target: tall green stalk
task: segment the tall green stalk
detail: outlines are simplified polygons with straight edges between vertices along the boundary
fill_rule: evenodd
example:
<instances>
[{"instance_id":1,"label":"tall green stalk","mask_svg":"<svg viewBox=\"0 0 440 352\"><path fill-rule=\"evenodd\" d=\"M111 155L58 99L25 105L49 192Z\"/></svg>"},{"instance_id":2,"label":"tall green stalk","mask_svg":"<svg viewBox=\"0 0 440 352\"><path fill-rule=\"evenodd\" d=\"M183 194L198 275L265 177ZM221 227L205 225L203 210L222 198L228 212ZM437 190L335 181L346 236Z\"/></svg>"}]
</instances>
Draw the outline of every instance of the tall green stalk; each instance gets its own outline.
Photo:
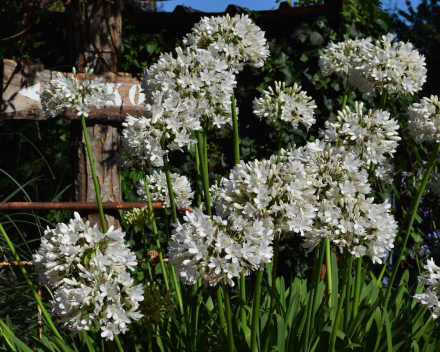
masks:
<instances>
[{"instance_id":1,"label":"tall green stalk","mask_svg":"<svg viewBox=\"0 0 440 352\"><path fill-rule=\"evenodd\" d=\"M353 321L358 312L360 297L361 280L362 270L362 257L360 257L356 259L356 265L355 282L354 299L353 301L352 316Z\"/></svg>"},{"instance_id":2,"label":"tall green stalk","mask_svg":"<svg viewBox=\"0 0 440 352\"><path fill-rule=\"evenodd\" d=\"M416 195L413 208L410 211L410 216L404 238L396 261L394 265L390 280L389 280L385 297L385 301L383 307L383 311L387 309L391 291L392 286L394 282L406 245L407 241L409 237L418 208L419 203L422 196L425 190L427 182L436 160L440 149L440 143L436 143L428 163L426 169L425 173L422 179L420 187ZM381 321L379 328L379 331L374 350L376 352L380 342L381 333L382 331L385 318L385 314L382 314Z\"/></svg>"},{"instance_id":3,"label":"tall green stalk","mask_svg":"<svg viewBox=\"0 0 440 352\"><path fill-rule=\"evenodd\" d=\"M162 270L165 286L167 291L169 291L169 284L165 267L163 259L163 254L160 241L158 236L158 232L156 222L154 218L154 211L152 205L151 198L147 181L146 177L145 172L145 170L143 175L144 183L148 204L149 209L150 219L152 222L153 227L153 231L159 256L161 269Z\"/></svg>"},{"instance_id":4,"label":"tall green stalk","mask_svg":"<svg viewBox=\"0 0 440 352\"><path fill-rule=\"evenodd\" d=\"M339 328L340 320L345 297L347 289L347 284L349 272L349 267L351 255L350 256L348 252L345 248L345 260L343 276L343 280L341 292L338 304L338 307L335 320L333 324L333 328L332 330L328 352L333 352L335 346L337 335Z\"/></svg>"},{"instance_id":5,"label":"tall green stalk","mask_svg":"<svg viewBox=\"0 0 440 352\"><path fill-rule=\"evenodd\" d=\"M350 89L349 76L347 76L346 79L346 83L343 95L343 98L341 106L341 110L342 112L345 108L347 101Z\"/></svg>"},{"instance_id":6,"label":"tall green stalk","mask_svg":"<svg viewBox=\"0 0 440 352\"><path fill-rule=\"evenodd\" d=\"M325 252L325 243L321 242L319 250L319 254L317 267L315 268L317 272L315 276L314 288L313 301L312 307L313 311L313 313L316 311L316 306L317 306L320 299L319 296L319 292L318 287L321 280L321 277L323 261ZM311 324L312 330L314 327L314 320L315 316L316 315L312 314L310 318L311 320ZM321 295L321 299L322 301L322 297Z\"/></svg>"},{"instance_id":7,"label":"tall green stalk","mask_svg":"<svg viewBox=\"0 0 440 352\"><path fill-rule=\"evenodd\" d=\"M201 163L199 154L198 149L199 148L195 147L196 155L196 204L198 208L200 208L202 196L201 193Z\"/></svg>"},{"instance_id":8,"label":"tall green stalk","mask_svg":"<svg viewBox=\"0 0 440 352\"><path fill-rule=\"evenodd\" d=\"M222 285L223 289L223 292L224 300L226 315L227 326L227 330L228 348L229 352L233 352L234 350L233 334L232 325L231 312L228 287L227 283Z\"/></svg>"},{"instance_id":9,"label":"tall green stalk","mask_svg":"<svg viewBox=\"0 0 440 352\"><path fill-rule=\"evenodd\" d=\"M270 296L270 307L268 320L265 328L266 334L264 335L266 339L264 342L264 350L265 352L268 348L270 336L270 332L273 319L272 315L273 315L275 307L276 282L278 261L279 245L281 234L282 233L278 233L275 237L273 249L274 253L272 259L272 278Z\"/></svg>"},{"instance_id":10,"label":"tall green stalk","mask_svg":"<svg viewBox=\"0 0 440 352\"><path fill-rule=\"evenodd\" d=\"M147 266L151 283L153 282L153 278L151 268L149 262L147 246L147 244L144 227L142 227L141 230L142 236L144 243L144 251L145 253Z\"/></svg>"},{"instance_id":11,"label":"tall green stalk","mask_svg":"<svg viewBox=\"0 0 440 352\"><path fill-rule=\"evenodd\" d=\"M93 179L98 206L103 232L107 232L107 230L105 218L102 205L100 194L100 190L98 182L94 165L94 161L87 132L87 128L85 120L84 115L81 115L81 120L83 131L84 136L86 144L87 151Z\"/></svg>"},{"instance_id":12,"label":"tall green stalk","mask_svg":"<svg viewBox=\"0 0 440 352\"><path fill-rule=\"evenodd\" d=\"M94 161L87 132L87 128L85 120L84 115L81 115L81 120L83 131L85 141L91 169L94 183L96 196L101 222L103 233L107 232L107 228L101 200L100 191L98 182L94 165ZM114 334L114 340L115 344L119 352L123 352L123 349L121 343L117 334Z\"/></svg>"},{"instance_id":13,"label":"tall green stalk","mask_svg":"<svg viewBox=\"0 0 440 352\"><path fill-rule=\"evenodd\" d=\"M345 311L343 325L343 331L346 332L348 331L348 324L350 320L349 309L350 301L351 297L352 279L353 279L352 274L353 257L350 253L349 256L349 267L348 271L347 290L347 296L345 300Z\"/></svg>"},{"instance_id":14,"label":"tall green stalk","mask_svg":"<svg viewBox=\"0 0 440 352\"><path fill-rule=\"evenodd\" d=\"M50 316L44 306L28 275L26 270L24 266L22 265L21 260L16 252L12 242L10 240L1 224L0 225L0 231L9 247L14 258L17 262L20 269L25 279L33 294L35 299L43 314L50 328L55 335L64 342L63 338L61 336L52 321Z\"/></svg>"},{"instance_id":15,"label":"tall green stalk","mask_svg":"<svg viewBox=\"0 0 440 352\"><path fill-rule=\"evenodd\" d=\"M151 328L151 324L148 320L147 322L147 334L148 342L147 340L148 348L148 352L153 352L152 345L152 337Z\"/></svg>"},{"instance_id":16,"label":"tall green stalk","mask_svg":"<svg viewBox=\"0 0 440 352\"><path fill-rule=\"evenodd\" d=\"M280 161L281 152L282 146L283 136L284 128L284 124L282 120L280 123L279 141L278 146L278 152L277 165Z\"/></svg>"},{"instance_id":17,"label":"tall green stalk","mask_svg":"<svg viewBox=\"0 0 440 352\"><path fill-rule=\"evenodd\" d=\"M323 241L325 247L326 267L326 279L327 286L328 304L330 309L332 306L332 277L331 269L332 271L331 262L331 255L330 244L327 238L326 237Z\"/></svg>"},{"instance_id":18,"label":"tall green stalk","mask_svg":"<svg viewBox=\"0 0 440 352\"><path fill-rule=\"evenodd\" d=\"M259 310L261 294L261 287L264 271L265 270L258 270L254 290L253 302L252 309L252 316L251 335L250 352L258 352L257 339L257 335L259 327Z\"/></svg>"},{"instance_id":19,"label":"tall green stalk","mask_svg":"<svg viewBox=\"0 0 440 352\"><path fill-rule=\"evenodd\" d=\"M240 163L239 142L239 138L238 127L236 110L235 97L234 93L233 92L231 97L232 103L232 112L233 132L234 152L234 158L235 164L239 164Z\"/></svg>"}]
</instances>

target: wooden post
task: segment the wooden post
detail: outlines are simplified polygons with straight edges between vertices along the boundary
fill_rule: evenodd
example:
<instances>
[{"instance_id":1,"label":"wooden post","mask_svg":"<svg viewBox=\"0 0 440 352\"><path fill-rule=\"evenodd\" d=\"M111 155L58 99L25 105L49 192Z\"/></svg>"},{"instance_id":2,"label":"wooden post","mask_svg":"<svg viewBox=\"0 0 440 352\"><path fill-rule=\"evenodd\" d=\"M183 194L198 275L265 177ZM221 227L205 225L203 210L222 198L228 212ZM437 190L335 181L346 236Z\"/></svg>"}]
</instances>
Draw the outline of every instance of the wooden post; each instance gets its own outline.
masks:
<instances>
[{"instance_id":1,"label":"wooden post","mask_svg":"<svg viewBox=\"0 0 440 352\"><path fill-rule=\"evenodd\" d=\"M70 27L71 45L71 54L80 72L84 72L85 68L93 68L96 75L105 72L118 72L120 68L121 56L120 52L122 23L121 12L121 0L98 0L83 2L79 0L72 0L66 4ZM95 164L102 202L121 202L120 174L116 164L116 153L119 147L119 123L115 121L96 120L92 118L87 120L87 131ZM92 202L96 201L94 186L83 133L80 121L72 121L71 132L71 148L74 190L74 202ZM107 227L111 226L120 227L120 217L118 211L105 214ZM101 229L99 213L88 214L88 219L92 224L97 223Z\"/></svg>"}]
</instances>

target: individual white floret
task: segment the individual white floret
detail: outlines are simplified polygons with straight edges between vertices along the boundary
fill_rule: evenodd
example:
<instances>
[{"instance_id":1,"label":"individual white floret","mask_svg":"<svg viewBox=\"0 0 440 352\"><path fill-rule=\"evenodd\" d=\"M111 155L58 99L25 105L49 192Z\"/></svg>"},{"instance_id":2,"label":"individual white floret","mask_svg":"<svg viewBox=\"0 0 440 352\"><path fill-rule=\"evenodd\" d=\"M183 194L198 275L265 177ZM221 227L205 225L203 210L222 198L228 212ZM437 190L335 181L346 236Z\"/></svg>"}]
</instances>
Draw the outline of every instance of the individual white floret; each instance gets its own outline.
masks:
<instances>
[{"instance_id":1,"label":"individual white floret","mask_svg":"<svg viewBox=\"0 0 440 352\"><path fill-rule=\"evenodd\" d=\"M181 176L175 173L170 173L171 179L176 206L180 208L190 208L194 193L191 188L188 178L185 176ZM157 172L155 170L152 176L146 176L149 187L150 197L153 202L162 202L167 208L170 204L169 194L166 177L166 174L161 171ZM143 201L147 201L144 180L139 180L137 187L137 193Z\"/></svg>"},{"instance_id":2,"label":"individual white floret","mask_svg":"<svg viewBox=\"0 0 440 352\"><path fill-rule=\"evenodd\" d=\"M409 107L407 112L409 116L408 127L410 134L415 137L417 142L440 143L440 104L438 96L432 95L430 98L424 97L420 103L416 103Z\"/></svg>"},{"instance_id":3,"label":"individual white floret","mask_svg":"<svg viewBox=\"0 0 440 352\"><path fill-rule=\"evenodd\" d=\"M102 329L101 336L107 339L113 340L115 334L124 333L128 330L127 325L131 323L131 319L138 319L143 316L136 312L139 301L143 300L142 291L142 285L132 286L134 281L126 270L133 270L133 266L137 265L135 253L130 251L124 240L125 233L120 229L114 230L112 226L106 233L100 232L96 225L92 228L88 221L84 223L78 213L74 213L74 217L69 224L59 223L55 229L48 228L41 240L41 246L33 257L34 268L38 275L38 279L43 285L47 284L54 289L54 298L51 302L52 311L68 329L74 332L95 328L94 319L98 319Z\"/></svg>"},{"instance_id":4,"label":"individual white floret","mask_svg":"<svg viewBox=\"0 0 440 352\"><path fill-rule=\"evenodd\" d=\"M274 122L284 122L292 124L293 128L298 128L298 124L300 123L305 126L307 130L316 122L314 115L314 111L317 107L311 97L308 97L304 91L301 91L301 86L299 86L295 83L293 87L289 87L286 91L285 83L275 82L275 93L269 85L269 91L264 91L264 96L259 99L255 98L253 105L254 112L260 119L267 118Z\"/></svg>"},{"instance_id":5,"label":"individual white floret","mask_svg":"<svg viewBox=\"0 0 440 352\"><path fill-rule=\"evenodd\" d=\"M41 99L42 109L45 114L46 118L55 117L67 110L75 110L79 116L83 115L87 117L91 107L98 109L107 101L114 99L114 95L109 91L105 83L102 83L102 78L96 78L92 81L87 79L93 70L86 70L84 80L80 81L76 78L76 72L74 68L72 76L64 77L59 71L57 80L52 80L44 85L44 89L41 95Z\"/></svg>"},{"instance_id":6,"label":"individual white floret","mask_svg":"<svg viewBox=\"0 0 440 352\"><path fill-rule=\"evenodd\" d=\"M176 224L172 234L172 240L169 247L169 262L176 266L176 273L184 284L195 284L201 277L205 286L214 286L219 283L234 286L233 279L243 275L248 275L253 271L262 269L265 263L269 263L273 254L271 243L273 239L272 230L265 227L261 221L243 221L241 230L227 229L220 217L214 216L214 220L203 214L201 209L195 208L193 213L187 212L184 218L185 222Z\"/></svg>"},{"instance_id":7,"label":"individual white floret","mask_svg":"<svg viewBox=\"0 0 440 352\"><path fill-rule=\"evenodd\" d=\"M371 168L371 163L375 164L375 176L385 181L392 181L391 173L393 169L390 159L395 152L401 138L398 135L399 126L396 120L390 118L390 114L387 111L377 110L373 112L370 109L366 115L362 112L363 104L356 102L354 112L347 105L343 111L339 111L337 121L325 121L325 130L320 130L320 137L327 142L336 142L361 159L363 163L362 167L367 170Z\"/></svg>"},{"instance_id":8,"label":"individual white floret","mask_svg":"<svg viewBox=\"0 0 440 352\"><path fill-rule=\"evenodd\" d=\"M226 61L230 68L235 72L241 71L244 65L248 65L256 67L262 67L266 58L270 55L265 33L256 25L252 21L248 15L243 15L236 14L233 18L226 14L226 16L210 17L212 18L204 17L200 22L196 24L191 33L184 38L183 43L193 49L205 49L211 51L215 57Z\"/></svg>"}]
</instances>

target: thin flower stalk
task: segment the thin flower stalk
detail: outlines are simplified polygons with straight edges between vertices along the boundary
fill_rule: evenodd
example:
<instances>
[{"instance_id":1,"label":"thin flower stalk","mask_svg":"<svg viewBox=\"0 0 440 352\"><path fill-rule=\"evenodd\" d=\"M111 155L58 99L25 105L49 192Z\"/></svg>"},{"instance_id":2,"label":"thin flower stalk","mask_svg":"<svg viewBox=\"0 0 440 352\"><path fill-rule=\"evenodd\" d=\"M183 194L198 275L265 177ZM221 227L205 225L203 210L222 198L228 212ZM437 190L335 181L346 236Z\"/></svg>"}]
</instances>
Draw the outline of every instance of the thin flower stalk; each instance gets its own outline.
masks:
<instances>
[{"instance_id":1,"label":"thin flower stalk","mask_svg":"<svg viewBox=\"0 0 440 352\"><path fill-rule=\"evenodd\" d=\"M343 95L341 107L341 111L343 111L345 108L347 101L350 90L349 76L347 76L346 81L345 87Z\"/></svg>"},{"instance_id":2,"label":"thin flower stalk","mask_svg":"<svg viewBox=\"0 0 440 352\"><path fill-rule=\"evenodd\" d=\"M330 244L327 238L323 240L325 244L325 248L326 268L327 288L327 294L329 298L328 300L328 304L331 309L332 305L332 288L331 259L331 255Z\"/></svg>"},{"instance_id":3,"label":"thin flower stalk","mask_svg":"<svg viewBox=\"0 0 440 352\"><path fill-rule=\"evenodd\" d=\"M227 329L228 347L229 352L234 352L234 345L233 336L232 325L231 312L228 287L227 283L222 285L223 289L224 302L225 308L227 325Z\"/></svg>"},{"instance_id":4,"label":"thin flower stalk","mask_svg":"<svg viewBox=\"0 0 440 352\"><path fill-rule=\"evenodd\" d=\"M250 352L258 352L257 340L257 336L259 321L259 310L261 294L261 287L264 271L265 270L258 270L254 290L254 294L252 308L252 316L251 335Z\"/></svg>"},{"instance_id":5,"label":"thin flower stalk","mask_svg":"<svg viewBox=\"0 0 440 352\"><path fill-rule=\"evenodd\" d=\"M12 242L10 240L1 224L0 225L0 231L9 247L13 256L17 263L26 281L32 292L37 303L40 308L43 315L47 322L47 323L52 331L60 340L64 342L63 338L61 336L52 321L50 316L44 306L28 275L26 270L23 265L14 247Z\"/></svg>"},{"instance_id":6,"label":"thin flower stalk","mask_svg":"<svg viewBox=\"0 0 440 352\"><path fill-rule=\"evenodd\" d=\"M404 252L412 227L417 211L421 198L425 190L427 183L436 160L439 153L440 147L440 143L436 143L428 163L419 189L414 200L413 207L409 211L410 217L400 250L390 278L385 296L385 301L383 307L383 311L387 310L389 300L392 287ZM381 334L383 327L385 318L385 314L382 314L378 335L376 342L375 347L373 352L376 352L379 346Z\"/></svg>"},{"instance_id":7,"label":"thin flower stalk","mask_svg":"<svg viewBox=\"0 0 440 352\"><path fill-rule=\"evenodd\" d=\"M358 258L356 261L355 285L354 292L354 296L352 312L352 318L353 320L356 316L358 312L360 296L361 281L362 267L362 258ZM385 261L384 267L386 267L386 263Z\"/></svg>"},{"instance_id":8,"label":"thin flower stalk","mask_svg":"<svg viewBox=\"0 0 440 352\"><path fill-rule=\"evenodd\" d=\"M313 313L315 312L319 301L320 300L318 287L321 280L322 267L324 258L326 242L325 244L324 240L320 245L319 251L319 255L317 264L314 268L315 271L316 269L315 281L313 285L314 286L313 299L312 310L313 308ZM310 318L311 320L311 324L312 330L314 326L315 314L312 314ZM322 301L322 296L321 299Z\"/></svg>"},{"instance_id":9,"label":"thin flower stalk","mask_svg":"<svg viewBox=\"0 0 440 352\"><path fill-rule=\"evenodd\" d=\"M282 120L280 123L279 139L278 148L278 156L277 163L281 162L280 161L282 145L283 138L284 126L284 124Z\"/></svg>"},{"instance_id":10,"label":"thin flower stalk","mask_svg":"<svg viewBox=\"0 0 440 352\"><path fill-rule=\"evenodd\" d=\"M348 324L350 320L349 317L350 319L349 309L351 296L352 286L353 276L352 278L353 257L352 255L349 255L349 263L348 265L349 267L347 283L347 292L346 294L347 296L345 300L345 305L343 331L348 331Z\"/></svg>"},{"instance_id":11,"label":"thin flower stalk","mask_svg":"<svg viewBox=\"0 0 440 352\"><path fill-rule=\"evenodd\" d=\"M148 207L150 211L150 215L153 228L153 231L159 256L160 264L163 275L164 281L166 288L167 292L169 289L169 284L167 275L163 259L163 255L161 245L159 240L157 227L156 222L154 218L154 216L151 199L149 189L148 183L144 171L144 180L145 190L147 197L148 203Z\"/></svg>"},{"instance_id":12,"label":"thin flower stalk","mask_svg":"<svg viewBox=\"0 0 440 352\"><path fill-rule=\"evenodd\" d=\"M333 324L333 328L332 330L328 352L335 352L335 346L337 335L339 328L340 319L342 314L342 309L347 289L348 275L349 277L350 261L351 256L345 248L345 260L343 276L343 280L341 292L339 300L338 307L335 320ZM378 336L380 336L380 332L379 334Z\"/></svg>"},{"instance_id":13,"label":"thin flower stalk","mask_svg":"<svg viewBox=\"0 0 440 352\"><path fill-rule=\"evenodd\" d=\"M316 288L315 286L316 280L317 282L316 278L319 274L318 270L316 269L318 265L319 257L319 251L322 247L317 247L316 249L315 247L314 259L314 263L312 277L311 287L309 293L308 305L307 318L305 330L305 345L307 350L310 342L310 334L312 326L312 320L311 318L313 314L314 306L314 293Z\"/></svg>"}]
</instances>

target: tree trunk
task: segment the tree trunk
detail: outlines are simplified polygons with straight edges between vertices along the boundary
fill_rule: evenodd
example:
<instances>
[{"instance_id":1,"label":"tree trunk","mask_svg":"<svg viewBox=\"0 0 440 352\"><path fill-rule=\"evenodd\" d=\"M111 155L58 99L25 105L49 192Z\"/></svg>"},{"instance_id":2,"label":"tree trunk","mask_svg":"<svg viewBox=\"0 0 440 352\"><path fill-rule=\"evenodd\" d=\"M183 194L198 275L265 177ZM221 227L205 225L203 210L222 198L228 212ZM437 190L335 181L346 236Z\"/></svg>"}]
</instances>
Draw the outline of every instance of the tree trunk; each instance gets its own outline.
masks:
<instances>
[{"instance_id":1,"label":"tree trunk","mask_svg":"<svg viewBox=\"0 0 440 352\"><path fill-rule=\"evenodd\" d=\"M121 53L120 54L122 25L121 12L121 0L89 0L85 3L78 0L72 0L65 5L69 17L71 41L71 53L80 73L86 68L93 68L96 73L120 71ZM89 116L86 121L88 135L94 160L101 196L103 202L112 201L121 202L120 174L117 167L115 158L119 145L118 122L101 120L97 121L93 116ZM80 121L72 121L71 140L74 193L74 201L83 201L92 202L96 201L95 190ZM117 211L113 213L105 212L107 227L112 225L116 228L120 227L120 215ZM99 214L83 213L82 216L87 217L91 224L97 223L100 229L101 227Z\"/></svg>"}]
</instances>

